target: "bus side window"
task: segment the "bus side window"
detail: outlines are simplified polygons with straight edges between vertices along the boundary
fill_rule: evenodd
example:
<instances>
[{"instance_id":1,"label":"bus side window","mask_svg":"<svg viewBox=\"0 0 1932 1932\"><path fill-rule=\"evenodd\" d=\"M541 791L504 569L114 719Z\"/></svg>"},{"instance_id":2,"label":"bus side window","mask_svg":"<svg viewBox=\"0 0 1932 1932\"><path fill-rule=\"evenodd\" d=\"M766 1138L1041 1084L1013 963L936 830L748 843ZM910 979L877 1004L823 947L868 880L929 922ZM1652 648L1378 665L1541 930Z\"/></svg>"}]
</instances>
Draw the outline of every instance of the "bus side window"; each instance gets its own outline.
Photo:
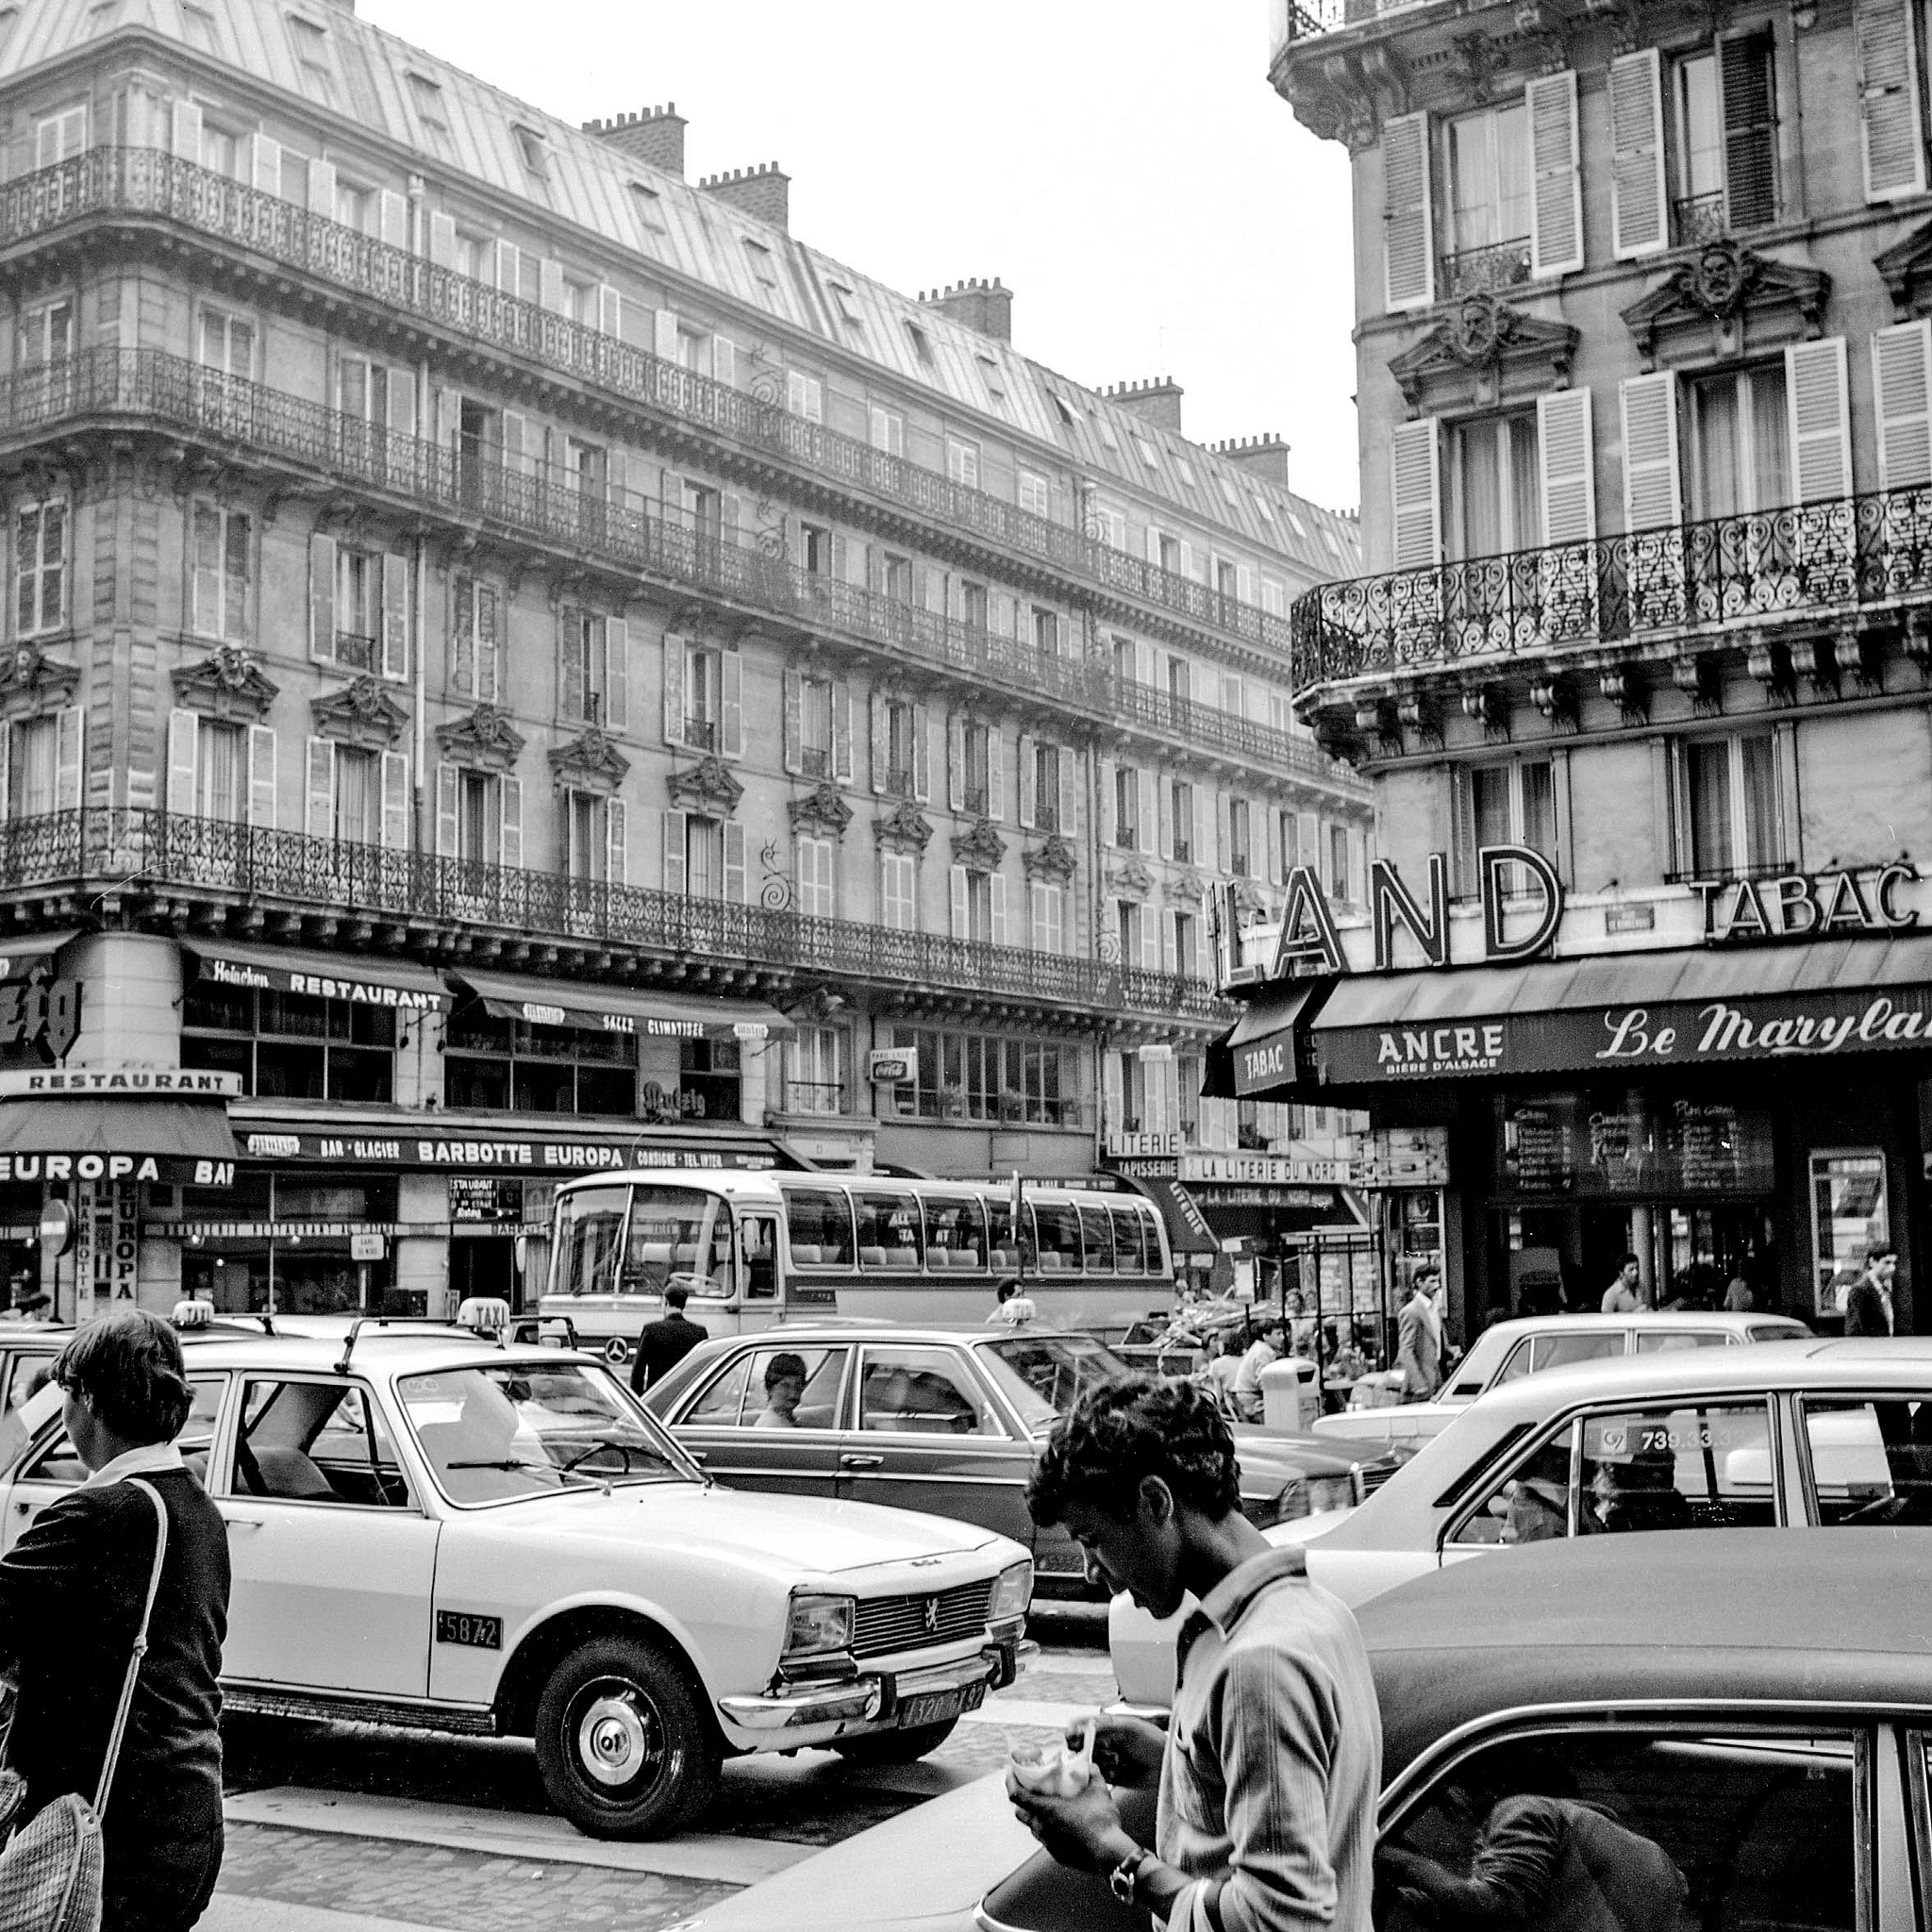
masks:
<instances>
[{"instance_id":1,"label":"bus side window","mask_svg":"<svg viewBox=\"0 0 1932 1932\"><path fill-rule=\"evenodd\" d=\"M776 1256L777 1224L774 1218L767 1215L743 1214L740 1220L743 1259L743 1291L748 1299L770 1300L776 1296Z\"/></svg>"}]
</instances>

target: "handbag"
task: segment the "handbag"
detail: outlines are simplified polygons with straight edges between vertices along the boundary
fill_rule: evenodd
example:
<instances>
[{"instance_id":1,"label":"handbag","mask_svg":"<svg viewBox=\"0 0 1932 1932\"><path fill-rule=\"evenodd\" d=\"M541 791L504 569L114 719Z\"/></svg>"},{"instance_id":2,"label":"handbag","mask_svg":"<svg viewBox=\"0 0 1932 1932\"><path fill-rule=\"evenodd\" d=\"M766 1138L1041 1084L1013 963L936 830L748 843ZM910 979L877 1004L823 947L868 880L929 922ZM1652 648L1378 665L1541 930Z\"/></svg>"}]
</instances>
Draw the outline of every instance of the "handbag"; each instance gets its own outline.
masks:
<instances>
[{"instance_id":1,"label":"handbag","mask_svg":"<svg viewBox=\"0 0 1932 1932\"><path fill-rule=\"evenodd\" d=\"M162 1572L168 1539L168 1519L162 1499L150 1484L132 1477L133 1484L149 1497L158 1519L158 1540L145 1602L124 1679L104 1762L92 1804L77 1793L64 1793L47 1805L0 1850L0 1932L97 1932L102 1917L104 1857L101 1824L125 1734Z\"/></svg>"}]
</instances>

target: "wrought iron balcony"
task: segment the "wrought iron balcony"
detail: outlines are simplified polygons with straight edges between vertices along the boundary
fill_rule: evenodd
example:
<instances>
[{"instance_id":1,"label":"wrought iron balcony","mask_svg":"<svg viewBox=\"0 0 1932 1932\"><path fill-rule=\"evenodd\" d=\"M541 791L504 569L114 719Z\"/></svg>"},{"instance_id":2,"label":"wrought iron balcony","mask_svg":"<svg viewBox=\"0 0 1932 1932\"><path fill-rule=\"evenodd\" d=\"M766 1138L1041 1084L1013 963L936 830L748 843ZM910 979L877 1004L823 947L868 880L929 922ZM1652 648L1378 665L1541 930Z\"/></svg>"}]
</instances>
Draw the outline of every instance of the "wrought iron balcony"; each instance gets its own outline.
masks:
<instances>
[{"instance_id":1,"label":"wrought iron balcony","mask_svg":"<svg viewBox=\"0 0 1932 1932\"><path fill-rule=\"evenodd\" d=\"M176 889L229 895L252 907L297 914L338 912L380 922L434 923L525 941L632 950L670 960L701 958L909 989L971 991L1074 1008L1165 1014L1191 1021L1225 1021L1231 1013L1206 981L1162 973L1124 970L1092 959L806 915L793 911L479 863L156 810L89 807L0 824L0 892L112 890L129 907Z\"/></svg>"},{"instance_id":2,"label":"wrought iron balcony","mask_svg":"<svg viewBox=\"0 0 1932 1932\"><path fill-rule=\"evenodd\" d=\"M1271 48L1275 56L1292 42L1391 15L1414 10L1431 0L1272 0Z\"/></svg>"},{"instance_id":3,"label":"wrought iron balcony","mask_svg":"<svg viewBox=\"0 0 1932 1932\"><path fill-rule=\"evenodd\" d=\"M1384 677L1475 660L1524 657L1564 646L1668 641L1737 624L1816 626L1887 604L1932 596L1932 487L1921 487L1670 526L1324 585L1299 598L1292 610L1296 688L1368 676Z\"/></svg>"},{"instance_id":4,"label":"wrought iron balcony","mask_svg":"<svg viewBox=\"0 0 1932 1932\"><path fill-rule=\"evenodd\" d=\"M645 496L624 491L607 500L588 495L568 468L530 463L520 467L368 425L314 403L157 351L104 348L0 381L0 439L45 436L82 426L171 430L391 496L420 512L496 527L515 538L735 601L816 630L832 629L1021 691L1046 694L1103 723L1121 706L1140 707L1141 687L1119 684L1104 658L1073 658L814 573L704 525L660 517ZM1339 782L1327 758L1310 747L1213 708L1188 705L1162 714L1159 729L1206 749L1229 752L1333 786Z\"/></svg>"},{"instance_id":5,"label":"wrought iron balcony","mask_svg":"<svg viewBox=\"0 0 1932 1932\"><path fill-rule=\"evenodd\" d=\"M1677 243L1681 246L1690 246L1722 239L1730 232L1726 192L1721 189L1702 195L1677 199L1673 204Z\"/></svg>"},{"instance_id":6,"label":"wrought iron balcony","mask_svg":"<svg viewBox=\"0 0 1932 1932\"><path fill-rule=\"evenodd\" d=\"M1053 521L788 411L779 400L761 398L678 366L607 333L179 158L145 148L101 146L7 184L0 192L0 248L13 247L89 218L137 216L178 224L682 421L749 450L911 510L954 535L960 531L1095 582L1121 595L1259 646L1287 651L1287 621Z\"/></svg>"},{"instance_id":7,"label":"wrought iron balcony","mask_svg":"<svg viewBox=\"0 0 1932 1932\"><path fill-rule=\"evenodd\" d=\"M1497 293L1528 280L1532 264L1532 240L1526 236L1450 253L1441 258L1443 300L1456 301L1472 294Z\"/></svg>"}]
</instances>

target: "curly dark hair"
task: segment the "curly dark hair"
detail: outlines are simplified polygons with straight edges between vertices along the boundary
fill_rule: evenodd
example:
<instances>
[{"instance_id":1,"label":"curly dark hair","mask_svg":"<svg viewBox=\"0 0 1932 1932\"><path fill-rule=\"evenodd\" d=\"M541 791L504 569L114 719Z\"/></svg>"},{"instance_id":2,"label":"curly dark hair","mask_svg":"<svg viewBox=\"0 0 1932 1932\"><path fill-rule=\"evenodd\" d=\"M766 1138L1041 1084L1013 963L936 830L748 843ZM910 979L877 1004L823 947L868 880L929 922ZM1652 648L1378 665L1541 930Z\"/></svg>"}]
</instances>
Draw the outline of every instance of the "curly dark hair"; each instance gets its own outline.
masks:
<instances>
[{"instance_id":1,"label":"curly dark hair","mask_svg":"<svg viewBox=\"0 0 1932 1932\"><path fill-rule=\"evenodd\" d=\"M1091 1389L1072 1412L1058 1423L1028 1484L1026 1501L1035 1524L1043 1526L1062 1522L1069 1505L1091 1508L1122 1522L1132 1515L1142 1480L1152 1475L1164 1482L1179 1505L1218 1520L1240 1508L1239 1467L1230 1427L1208 1393L1191 1383L1134 1376Z\"/></svg>"},{"instance_id":2,"label":"curly dark hair","mask_svg":"<svg viewBox=\"0 0 1932 1932\"><path fill-rule=\"evenodd\" d=\"M54 1378L62 1388L86 1397L99 1422L123 1440L143 1446L170 1442L182 1431L192 1404L180 1344L171 1324L145 1310L128 1310L88 1324L68 1341L55 1363Z\"/></svg>"}]
</instances>

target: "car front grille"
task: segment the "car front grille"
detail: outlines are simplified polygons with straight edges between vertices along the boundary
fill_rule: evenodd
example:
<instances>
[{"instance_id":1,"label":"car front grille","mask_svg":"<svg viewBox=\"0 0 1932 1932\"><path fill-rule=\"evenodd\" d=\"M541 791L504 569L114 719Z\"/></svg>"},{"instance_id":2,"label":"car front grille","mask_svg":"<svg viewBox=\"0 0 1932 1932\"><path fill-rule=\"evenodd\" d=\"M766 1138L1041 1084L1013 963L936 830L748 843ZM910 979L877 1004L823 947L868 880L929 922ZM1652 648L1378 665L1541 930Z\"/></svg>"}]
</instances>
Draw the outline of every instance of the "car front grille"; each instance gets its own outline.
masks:
<instances>
[{"instance_id":1,"label":"car front grille","mask_svg":"<svg viewBox=\"0 0 1932 1932\"><path fill-rule=\"evenodd\" d=\"M1398 1464L1391 1458L1382 1458L1375 1461L1357 1464L1355 1469L1364 1497L1374 1493L1389 1480Z\"/></svg>"},{"instance_id":2,"label":"car front grille","mask_svg":"<svg viewBox=\"0 0 1932 1932\"><path fill-rule=\"evenodd\" d=\"M991 1581L958 1586L934 1595L906 1595L858 1601L856 1609L853 1642L854 1656L861 1657L926 1647L983 1634L992 1588Z\"/></svg>"}]
</instances>

